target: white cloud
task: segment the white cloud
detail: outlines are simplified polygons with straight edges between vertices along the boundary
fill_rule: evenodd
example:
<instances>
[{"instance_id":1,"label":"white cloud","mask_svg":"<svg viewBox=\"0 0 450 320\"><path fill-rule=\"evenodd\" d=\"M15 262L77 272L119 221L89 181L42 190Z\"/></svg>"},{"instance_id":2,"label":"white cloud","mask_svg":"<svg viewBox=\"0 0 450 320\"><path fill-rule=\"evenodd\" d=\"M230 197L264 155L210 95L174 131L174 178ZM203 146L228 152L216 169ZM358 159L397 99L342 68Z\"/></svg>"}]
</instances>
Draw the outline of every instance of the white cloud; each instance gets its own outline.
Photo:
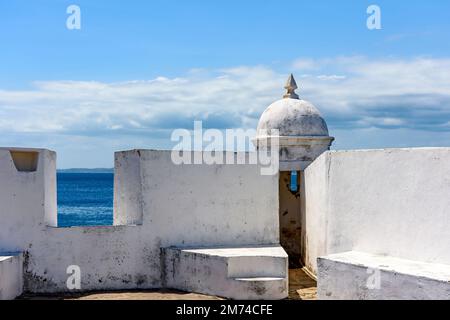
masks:
<instances>
[{"instance_id":1,"label":"white cloud","mask_svg":"<svg viewBox=\"0 0 450 320\"><path fill-rule=\"evenodd\" d=\"M272 102L282 96L284 83L290 70L282 72L263 66L250 67L243 66L222 70L193 70L185 75L172 79L162 76L152 80L109 83L90 81L63 81L35 82L33 90L0 90L0 135L45 134L49 136L100 137L116 141L120 137L142 137L146 136L169 137L172 129L181 127L192 128L194 120L204 120L208 127L226 128L231 127L255 127L260 114ZM297 80L300 88L298 92L301 97L312 102L322 111L331 129L347 130L376 128L389 130L395 128L426 131L450 132L450 59L415 58L411 59L382 59L374 60L358 56L327 59L302 59L292 63L296 67L309 73L297 73Z\"/></svg>"},{"instance_id":2,"label":"white cloud","mask_svg":"<svg viewBox=\"0 0 450 320\"><path fill-rule=\"evenodd\" d=\"M292 68L296 71L308 71L320 69L320 66L319 61L313 59L307 58L302 58L295 60L292 64Z\"/></svg>"},{"instance_id":3,"label":"white cloud","mask_svg":"<svg viewBox=\"0 0 450 320\"><path fill-rule=\"evenodd\" d=\"M318 79L323 80L341 80L346 79L346 76L336 75L321 75L317 76Z\"/></svg>"},{"instance_id":4,"label":"white cloud","mask_svg":"<svg viewBox=\"0 0 450 320\"><path fill-rule=\"evenodd\" d=\"M237 119L236 126L241 126L248 109L260 110L269 102L281 78L271 70L263 67L243 67L221 71L216 75L205 78L190 77L170 79L162 77L147 81L132 81L120 83L80 82L69 81L43 82L35 83L35 89L27 91L0 91L0 118L9 120L0 122L0 131L31 132L54 132L77 131L78 133L116 129L131 130L135 128L174 128L181 119L213 119L220 127L220 122L228 123L227 118ZM224 119L218 119L221 114Z\"/></svg>"}]
</instances>

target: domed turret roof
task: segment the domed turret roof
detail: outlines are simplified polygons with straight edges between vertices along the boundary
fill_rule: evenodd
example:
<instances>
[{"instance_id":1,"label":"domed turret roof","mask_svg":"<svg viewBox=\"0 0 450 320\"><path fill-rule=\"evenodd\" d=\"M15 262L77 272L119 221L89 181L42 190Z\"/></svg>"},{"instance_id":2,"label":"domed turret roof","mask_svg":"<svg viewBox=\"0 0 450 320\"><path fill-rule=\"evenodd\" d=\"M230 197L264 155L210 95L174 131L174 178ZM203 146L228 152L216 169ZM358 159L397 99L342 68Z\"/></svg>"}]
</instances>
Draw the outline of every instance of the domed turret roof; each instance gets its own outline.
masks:
<instances>
[{"instance_id":1,"label":"domed turret roof","mask_svg":"<svg viewBox=\"0 0 450 320\"><path fill-rule=\"evenodd\" d=\"M291 74L286 84L285 88L287 92L284 96L284 98L273 103L264 111L259 121L257 132L257 136L268 135L274 135L270 133L274 129L279 129L279 136L308 136L328 136L328 129L325 121L316 107L308 101L300 100L298 96L295 92L297 85L292 74Z\"/></svg>"}]
</instances>

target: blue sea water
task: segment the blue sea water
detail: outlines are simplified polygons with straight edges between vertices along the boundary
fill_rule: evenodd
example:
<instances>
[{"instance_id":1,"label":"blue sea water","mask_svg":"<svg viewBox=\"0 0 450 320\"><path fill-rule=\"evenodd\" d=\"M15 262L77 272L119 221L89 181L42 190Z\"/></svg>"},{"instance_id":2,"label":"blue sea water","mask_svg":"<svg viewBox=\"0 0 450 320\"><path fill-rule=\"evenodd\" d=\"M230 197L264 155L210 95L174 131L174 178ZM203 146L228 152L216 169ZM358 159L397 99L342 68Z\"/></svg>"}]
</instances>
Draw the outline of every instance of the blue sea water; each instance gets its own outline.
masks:
<instances>
[{"instance_id":1,"label":"blue sea water","mask_svg":"<svg viewBox=\"0 0 450 320\"><path fill-rule=\"evenodd\" d=\"M58 219L58 227L83 226L91 226L112 225L113 221L113 195L114 173L57 173Z\"/></svg>"}]
</instances>

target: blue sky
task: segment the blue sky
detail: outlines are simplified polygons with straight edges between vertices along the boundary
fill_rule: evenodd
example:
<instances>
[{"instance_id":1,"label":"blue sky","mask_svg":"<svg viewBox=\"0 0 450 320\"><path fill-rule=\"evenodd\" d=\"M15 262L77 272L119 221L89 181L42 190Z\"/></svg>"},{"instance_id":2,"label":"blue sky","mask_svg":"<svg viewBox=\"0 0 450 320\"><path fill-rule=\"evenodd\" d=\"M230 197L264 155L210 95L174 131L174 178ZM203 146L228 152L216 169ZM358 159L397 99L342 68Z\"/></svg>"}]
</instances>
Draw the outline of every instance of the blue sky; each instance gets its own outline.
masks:
<instances>
[{"instance_id":1,"label":"blue sky","mask_svg":"<svg viewBox=\"0 0 450 320\"><path fill-rule=\"evenodd\" d=\"M336 141L336 149L422 146L450 146L450 1L438 1L199 1L50 1L0 0L0 145L44 147L57 150L59 168L112 166L114 151L132 148L171 148L170 132L177 127L193 128L193 120L204 120L211 127L222 129L230 127L252 128L267 105L282 96L284 80L291 71L296 75L301 97L313 102L322 112ZM366 29L367 8L371 3L381 7L382 30ZM66 8L73 3L81 8L81 30L68 30Z\"/></svg>"}]
</instances>

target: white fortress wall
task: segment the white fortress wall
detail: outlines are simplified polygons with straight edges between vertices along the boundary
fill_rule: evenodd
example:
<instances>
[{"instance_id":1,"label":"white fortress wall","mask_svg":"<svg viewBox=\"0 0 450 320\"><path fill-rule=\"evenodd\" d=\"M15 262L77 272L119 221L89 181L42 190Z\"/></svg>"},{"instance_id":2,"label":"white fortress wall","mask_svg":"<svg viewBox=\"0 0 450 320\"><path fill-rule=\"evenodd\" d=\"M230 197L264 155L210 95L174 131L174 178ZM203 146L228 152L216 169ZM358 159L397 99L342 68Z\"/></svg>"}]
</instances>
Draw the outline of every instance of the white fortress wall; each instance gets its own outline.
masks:
<instances>
[{"instance_id":1,"label":"white fortress wall","mask_svg":"<svg viewBox=\"0 0 450 320\"><path fill-rule=\"evenodd\" d=\"M327 167L328 151L320 156L308 167L302 172L300 193L301 199L301 214L302 250L302 258L308 269L316 273L316 258L327 252L327 235L326 230L327 224L328 210L327 206L328 204L327 197L328 190L327 185L328 175Z\"/></svg>"},{"instance_id":2,"label":"white fortress wall","mask_svg":"<svg viewBox=\"0 0 450 320\"><path fill-rule=\"evenodd\" d=\"M450 264L450 148L418 148L413 149L360 150L356 151L333 151L324 153L310 166L305 170L305 204L304 211L306 235L306 258L309 268L316 272L316 257L348 251L357 251L372 254L384 255L424 262Z\"/></svg>"},{"instance_id":3,"label":"white fortress wall","mask_svg":"<svg viewBox=\"0 0 450 320\"><path fill-rule=\"evenodd\" d=\"M56 154L52 151L41 149L1 148L0 154L0 253L23 252L25 289L34 292L53 292L66 290L67 266L76 265L81 267L83 284L87 291L99 287L115 288L125 279L130 279L126 275L135 275L136 281L142 282L140 270L144 273L149 264L138 262L143 253L133 253L138 237L135 227L57 228L56 179ZM154 283L155 279L149 279L149 283ZM121 283L126 288L128 283ZM130 280L129 288L133 287ZM127 232L131 228L135 230Z\"/></svg>"},{"instance_id":4,"label":"white fortress wall","mask_svg":"<svg viewBox=\"0 0 450 320\"><path fill-rule=\"evenodd\" d=\"M275 244L279 243L278 220L278 176L261 176L259 165L186 165L178 166L172 163L169 151L151 151L145 150L116 153L115 201L114 206L115 227L99 227L55 228L56 214L56 154L46 150L37 150L39 157L36 172L28 173L17 172L11 161L9 149L0 149L0 202L0 252L23 251L24 255L25 290L32 292L56 292L67 291L66 281L69 276L66 272L68 266L77 265L81 269L81 290L141 289L162 287L161 248L171 246L233 246Z\"/></svg>"},{"instance_id":5,"label":"white fortress wall","mask_svg":"<svg viewBox=\"0 0 450 320\"><path fill-rule=\"evenodd\" d=\"M212 165L203 164L189 165L176 165L172 163L170 151L152 151L140 150L142 184L143 222L152 237L164 246L229 246L279 244L278 191L278 172L274 175L261 175L261 166L240 164ZM225 153L234 157L247 157L248 153ZM193 154L202 156L198 151Z\"/></svg>"},{"instance_id":6,"label":"white fortress wall","mask_svg":"<svg viewBox=\"0 0 450 320\"><path fill-rule=\"evenodd\" d=\"M115 152L115 159L114 192L114 225L142 225L143 217L142 187L140 149L127 152Z\"/></svg>"},{"instance_id":7,"label":"white fortress wall","mask_svg":"<svg viewBox=\"0 0 450 320\"><path fill-rule=\"evenodd\" d=\"M56 226L56 154L51 151L40 149L8 148L0 148L0 252L12 252L22 250L42 237L47 225Z\"/></svg>"}]
</instances>

